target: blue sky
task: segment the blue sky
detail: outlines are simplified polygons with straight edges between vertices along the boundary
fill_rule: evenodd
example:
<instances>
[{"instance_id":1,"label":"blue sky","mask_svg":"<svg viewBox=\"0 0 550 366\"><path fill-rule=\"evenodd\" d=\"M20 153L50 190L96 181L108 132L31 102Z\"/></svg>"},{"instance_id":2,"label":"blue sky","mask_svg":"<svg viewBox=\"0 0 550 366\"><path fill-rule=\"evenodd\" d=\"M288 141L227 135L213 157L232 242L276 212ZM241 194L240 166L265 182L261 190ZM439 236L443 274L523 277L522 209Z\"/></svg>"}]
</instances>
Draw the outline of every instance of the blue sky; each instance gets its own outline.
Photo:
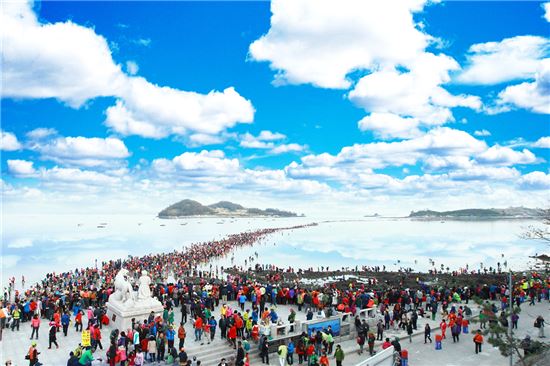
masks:
<instances>
[{"instance_id":1,"label":"blue sky","mask_svg":"<svg viewBox=\"0 0 550 366\"><path fill-rule=\"evenodd\" d=\"M3 15L4 58L2 102L2 180L4 208L12 212L29 210L79 212L85 202L99 212L98 197L107 198L109 210L154 212L168 202L187 197L208 201L227 198L261 207L282 205L321 212L336 206L346 210L402 212L419 206L440 209L470 206L547 205L550 182L548 167L550 140L550 66L549 15L543 2L488 2L452 1L433 4L420 1L394 3L347 1L337 4L322 1L228 2L14 2Z\"/></svg>"}]
</instances>

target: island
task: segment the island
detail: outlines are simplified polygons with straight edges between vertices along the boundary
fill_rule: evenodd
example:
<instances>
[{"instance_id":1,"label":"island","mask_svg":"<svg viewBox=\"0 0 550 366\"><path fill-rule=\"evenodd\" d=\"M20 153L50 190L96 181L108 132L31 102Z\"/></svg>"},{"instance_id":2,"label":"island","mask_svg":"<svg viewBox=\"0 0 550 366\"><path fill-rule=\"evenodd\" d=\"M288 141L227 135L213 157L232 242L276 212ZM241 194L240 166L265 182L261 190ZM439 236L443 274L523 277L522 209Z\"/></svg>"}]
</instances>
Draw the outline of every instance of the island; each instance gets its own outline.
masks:
<instances>
[{"instance_id":1,"label":"island","mask_svg":"<svg viewBox=\"0 0 550 366\"><path fill-rule=\"evenodd\" d=\"M547 210L543 209L536 209L521 207L512 207L501 209L496 208L482 209L465 209L449 211L437 211L429 210L413 211L409 214L408 218L416 219L433 220L449 219L450 220L485 220L508 219L539 219L547 216Z\"/></svg>"},{"instance_id":2,"label":"island","mask_svg":"<svg viewBox=\"0 0 550 366\"><path fill-rule=\"evenodd\" d=\"M227 201L222 201L206 206L196 201L189 199L185 199L173 204L159 212L158 217L165 219L192 217L279 217L296 217L300 216L293 212L280 210L272 208L268 208L264 210L256 208L246 208L239 204Z\"/></svg>"}]
</instances>

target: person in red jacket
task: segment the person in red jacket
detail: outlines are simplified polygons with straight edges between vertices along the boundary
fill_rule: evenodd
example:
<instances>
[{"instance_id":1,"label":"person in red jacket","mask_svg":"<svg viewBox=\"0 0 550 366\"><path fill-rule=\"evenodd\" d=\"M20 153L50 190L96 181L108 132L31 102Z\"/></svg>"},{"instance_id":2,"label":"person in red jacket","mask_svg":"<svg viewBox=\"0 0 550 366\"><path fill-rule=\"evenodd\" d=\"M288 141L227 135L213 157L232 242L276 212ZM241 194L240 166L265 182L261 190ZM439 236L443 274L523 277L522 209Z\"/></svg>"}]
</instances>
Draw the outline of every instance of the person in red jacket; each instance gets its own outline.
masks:
<instances>
[{"instance_id":1,"label":"person in red jacket","mask_svg":"<svg viewBox=\"0 0 550 366\"><path fill-rule=\"evenodd\" d=\"M443 339L446 339L446 334L445 336L447 325L446 321L443 319L441 323L440 322L441 334Z\"/></svg>"},{"instance_id":2,"label":"person in red jacket","mask_svg":"<svg viewBox=\"0 0 550 366\"><path fill-rule=\"evenodd\" d=\"M236 349L237 328L235 324L234 323L230 328L227 336L234 349Z\"/></svg>"},{"instance_id":3,"label":"person in red jacket","mask_svg":"<svg viewBox=\"0 0 550 366\"><path fill-rule=\"evenodd\" d=\"M475 344L475 353L477 354L481 352L482 352L483 337L481 331L482 330L478 330L476 334L474 336L473 341Z\"/></svg>"},{"instance_id":4,"label":"person in red jacket","mask_svg":"<svg viewBox=\"0 0 550 366\"><path fill-rule=\"evenodd\" d=\"M306 355L308 360L309 360L311 356L315 353L315 348L313 344L314 343L310 343L307 348L306 351Z\"/></svg>"},{"instance_id":5,"label":"person in red jacket","mask_svg":"<svg viewBox=\"0 0 550 366\"><path fill-rule=\"evenodd\" d=\"M94 336L96 344L96 346L98 346L102 351L103 347L101 341L102 337L101 332L101 330L98 326L94 327Z\"/></svg>"},{"instance_id":6,"label":"person in red jacket","mask_svg":"<svg viewBox=\"0 0 550 366\"><path fill-rule=\"evenodd\" d=\"M199 316L197 316L195 320L194 326L195 332L195 342L200 341L201 339L202 334L203 322L202 318Z\"/></svg>"},{"instance_id":7,"label":"person in red jacket","mask_svg":"<svg viewBox=\"0 0 550 366\"><path fill-rule=\"evenodd\" d=\"M386 349L390 347L392 345L389 338L386 338L382 345L382 349Z\"/></svg>"},{"instance_id":8,"label":"person in red jacket","mask_svg":"<svg viewBox=\"0 0 550 366\"><path fill-rule=\"evenodd\" d=\"M76 314L75 319L75 326L77 333L78 331L82 332L82 312L80 311Z\"/></svg>"}]
</instances>

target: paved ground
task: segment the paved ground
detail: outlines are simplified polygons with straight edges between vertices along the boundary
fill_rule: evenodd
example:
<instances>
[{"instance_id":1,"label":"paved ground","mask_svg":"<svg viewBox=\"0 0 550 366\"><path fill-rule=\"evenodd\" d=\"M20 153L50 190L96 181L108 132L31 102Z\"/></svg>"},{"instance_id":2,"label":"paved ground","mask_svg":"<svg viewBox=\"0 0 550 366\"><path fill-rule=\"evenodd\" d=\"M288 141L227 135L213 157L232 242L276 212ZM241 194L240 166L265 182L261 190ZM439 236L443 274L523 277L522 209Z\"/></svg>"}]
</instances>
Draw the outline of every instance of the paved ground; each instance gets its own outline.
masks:
<instances>
[{"instance_id":1,"label":"paved ground","mask_svg":"<svg viewBox=\"0 0 550 366\"><path fill-rule=\"evenodd\" d=\"M424 344L423 335L424 324L428 320L433 330L437 327L440 321L439 315L435 321L420 318L418 322L418 331L411 344L403 332L390 330L384 336L392 337L399 336L403 348L409 350L409 365L417 365L428 366L432 365L465 366L474 365L478 366L507 365L507 360L500 355L499 351L486 343L481 354L475 355L471 334L462 334L459 343L453 343L448 330L448 339L443 341L443 350L435 350L434 344ZM47 323L43 321L38 342L38 349L42 353L39 358L44 365L66 365L69 352L75 348L80 341L80 333L76 333L71 326L68 336L59 335L57 340L61 348L48 350L48 328ZM1 345L0 361L2 365L8 360L12 360L14 366L28 364L24 357L30 345L29 337L31 332L29 323L22 323L19 331L4 330ZM189 322L185 325L188 336L186 343L186 350L190 356L196 355L202 360L204 366L216 365L221 357L230 357L235 353L221 341L218 333L215 340L211 345L194 342L192 326ZM549 315L549 303L539 303L534 307L530 307L524 304L520 315L519 326L516 336L522 338L528 333L535 339L537 334L533 324L535 318L541 313L548 321ZM336 344L341 343L346 355L344 365L354 365L367 358L366 354L359 356L356 352L358 348L354 340L343 340L335 339ZM278 306L277 311L282 319L286 319L289 313L290 306ZM259 365L256 348L252 345L252 365ZM109 329L103 329L103 344L108 343ZM96 357L105 357L105 351L98 350ZM298 313L298 319L305 320L305 312ZM180 313L176 311L176 321L181 319ZM435 341L436 330L432 331L432 337ZM278 360L273 359L277 355L272 355L272 364ZM213 313L219 318L219 309ZM380 342L377 342L376 349L380 349ZM233 308L237 305L230 303ZM475 325L470 329L476 329Z\"/></svg>"},{"instance_id":2,"label":"paved ground","mask_svg":"<svg viewBox=\"0 0 550 366\"><path fill-rule=\"evenodd\" d=\"M508 365L508 359L503 357L498 350L486 342L483 346L482 353L476 355L475 352L472 334L461 334L459 343L453 343L449 328L447 331L447 339L443 341L442 350L435 350L435 343L429 344L424 344L424 338L422 332L413 338L411 343L403 337L400 342L403 349L409 350L409 365L432 366L464 366L468 365L491 366L503 366ZM533 327L534 320L537 316L542 314L548 322L549 314L549 302L542 302L530 307L526 304L522 304L522 310L518 324L518 330L514 330L515 337L523 339L528 333L533 339L549 341L548 334L550 328L546 328L547 338L541 339L537 337L538 329ZM348 351L349 357L345 361L353 361L348 364L355 365L369 356L358 356L356 352L350 353ZM352 341L343 343L344 350L357 350L357 346L352 344ZM432 326L432 338L435 342L435 334L441 331L434 331ZM469 330L480 328L476 325L472 325Z\"/></svg>"}]
</instances>

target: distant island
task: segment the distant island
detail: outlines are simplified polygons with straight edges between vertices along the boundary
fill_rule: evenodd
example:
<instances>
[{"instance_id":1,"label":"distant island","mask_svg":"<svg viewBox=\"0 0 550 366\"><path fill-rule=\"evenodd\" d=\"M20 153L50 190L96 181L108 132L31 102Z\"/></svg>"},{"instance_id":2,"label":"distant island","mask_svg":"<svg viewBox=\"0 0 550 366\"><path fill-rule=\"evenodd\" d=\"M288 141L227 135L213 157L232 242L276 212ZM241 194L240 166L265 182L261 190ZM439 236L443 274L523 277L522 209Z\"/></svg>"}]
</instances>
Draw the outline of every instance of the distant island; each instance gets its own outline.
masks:
<instances>
[{"instance_id":1,"label":"distant island","mask_svg":"<svg viewBox=\"0 0 550 366\"><path fill-rule=\"evenodd\" d=\"M172 205L159 212L158 217L161 218L177 218L199 216L222 217L297 217L297 213L270 208L264 210L256 208L246 208L241 205L227 201L221 201L211 205L205 206L195 200L185 199Z\"/></svg>"},{"instance_id":2,"label":"distant island","mask_svg":"<svg viewBox=\"0 0 550 366\"><path fill-rule=\"evenodd\" d=\"M468 220L491 219L538 219L544 217L548 213L543 209L534 209L522 207L509 207L511 208L499 209L495 208L485 209L465 209L450 211L436 211L430 210L412 211L407 217L417 219L445 219Z\"/></svg>"}]
</instances>

